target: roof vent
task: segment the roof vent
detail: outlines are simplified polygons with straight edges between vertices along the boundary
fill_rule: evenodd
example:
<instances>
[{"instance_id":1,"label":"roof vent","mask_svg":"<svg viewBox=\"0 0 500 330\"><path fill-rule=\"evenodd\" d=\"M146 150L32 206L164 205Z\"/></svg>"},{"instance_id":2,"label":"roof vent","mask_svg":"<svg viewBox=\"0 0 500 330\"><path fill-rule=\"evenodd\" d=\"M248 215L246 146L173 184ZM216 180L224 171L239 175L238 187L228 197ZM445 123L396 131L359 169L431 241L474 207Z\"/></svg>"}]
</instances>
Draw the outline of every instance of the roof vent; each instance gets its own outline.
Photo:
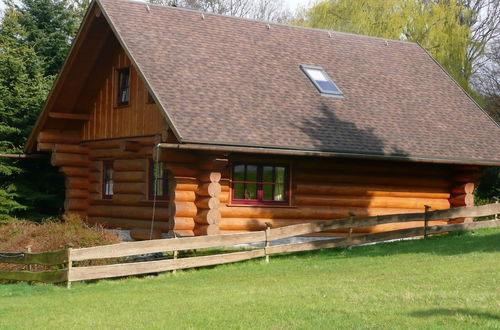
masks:
<instances>
[{"instance_id":1,"label":"roof vent","mask_svg":"<svg viewBox=\"0 0 500 330\"><path fill-rule=\"evenodd\" d=\"M268 30L270 30L271 29L270 24L266 24Z\"/></svg>"},{"instance_id":2,"label":"roof vent","mask_svg":"<svg viewBox=\"0 0 500 330\"><path fill-rule=\"evenodd\" d=\"M146 9L149 14L151 11L151 10L148 4L146 4Z\"/></svg>"},{"instance_id":3,"label":"roof vent","mask_svg":"<svg viewBox=\"0 0 500 330\"><path fill-rule=\"evenodd\" d=\"M200 15L202 20L206 19L205 18L204 14L202 12L201 15Z\"/></svg>"},{"instance_id":4,"label":"roof vent","mask_svg":"<svg viewBox=\"0 0 500 330\"><path fill-rule=\"evenodd\" d=\"M332 34L329 30L328 33L329 38L332 38Z\"/></svg>"},{"instance_id":5,"label":"roof vent","mask_svg":"<svg viewBox=\"0 0 500 330\"><path fill-rule=\"evenodd\" d=\"M389 45L387 40L385 40L385 45L388 46Z\"/></svg>"}]
</instances>

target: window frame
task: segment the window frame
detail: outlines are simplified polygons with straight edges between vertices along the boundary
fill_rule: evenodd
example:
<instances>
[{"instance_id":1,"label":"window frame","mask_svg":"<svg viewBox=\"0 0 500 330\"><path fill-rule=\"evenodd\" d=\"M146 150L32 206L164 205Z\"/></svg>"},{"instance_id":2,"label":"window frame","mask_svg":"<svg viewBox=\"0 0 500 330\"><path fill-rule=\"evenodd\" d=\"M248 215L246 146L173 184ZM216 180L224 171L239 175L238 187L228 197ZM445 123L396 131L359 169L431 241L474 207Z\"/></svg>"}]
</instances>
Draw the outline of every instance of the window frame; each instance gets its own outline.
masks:
<instances>
[{"instance_id":1,"label":"window frame","mask_svg":"<svg viewBox=\"0 0 500 330\"><path fill-rule=\"evenodd\" d=\"M288 163L277 163L257 162L251 161L247 162L241 161L231 163L230 198L230 205L244 205L267 206L290 206L291 200L291 165ZM234 168L239 165L252 166L257 166L257 178L256 182L257 190L257 199L239 199L235 198L235 194L234 183L240 183L240 181L234 180ZM283 167L285 170L284 190L285 196L285 201L267 200L262 199L264 195L263 186L263 167Z\"/></svg>"},{"instance_id":2,"label":"window frame","mask_svg":"<svg viewBox=\"0 0 500 330\"><path fill-rule=\"evenodd\" d=\"M131 102L131 70L130 66L126 67L116 68L116 83L115 97L116 106L114 107L125 107L130 106ZM128 91L128 101L126 102L122 102L121 99L121 95L122 89L120 85L121 83L121 76L122 72L124 72L127 71L128 73L127 87Z\"/></svg>"},{"instance_id":3,"label":"window frame","mask_svg":"<svg viewBox=\"0 0 500 330\"><path fill-rule=\"evenodd\" d=\"M149 163L148 186L148 199L150 200L154 200L155 198L154 184L155 184L154 172L154 168L155 162L153 159L149 159ZM164 168L164 164L165 163L161 162L158 164L162 164L163 172L163 181L162 179L163 194L161 195L156 195L156 200L167 200L169 199L168 190L168 175Z\"/></svg>"},{"instance_id":4,"label":"window frame","mask_svg":"<svg viewBox=\"0 0 500 330\"><path fill-rule=\"evenodd\" d=\"M300 65L300 68L302 71L315 87L319 91L320 95L329 97L338 98L345 98L344 94L341 90L335 83L331 77L329 76L324 68L319 66L305 65ZM307 69L318 70L320 70L325 77L330 80L330 81L333 85L338 91L339 92L334 92L326 90L325 90L319 85L317 83L310 75Z\"/></svg>"},{"instance_id":5,"label":"window frame","mask_svg":"<svg viewBox=\"0 0 500 330\"><path fill-rule=\"evenodd\" d=\"M105 160L103 161L102 162L102 199L105 200L110 200L113 198L114 194L114 182L113 178L114 170L113 165L114 165L112 160ZM111 184L111 194L108 194L106 188L108 184L109 181ZM107 170L109 167L112 171L111 178L107 178Z\"/></svg>"}]
</instances>

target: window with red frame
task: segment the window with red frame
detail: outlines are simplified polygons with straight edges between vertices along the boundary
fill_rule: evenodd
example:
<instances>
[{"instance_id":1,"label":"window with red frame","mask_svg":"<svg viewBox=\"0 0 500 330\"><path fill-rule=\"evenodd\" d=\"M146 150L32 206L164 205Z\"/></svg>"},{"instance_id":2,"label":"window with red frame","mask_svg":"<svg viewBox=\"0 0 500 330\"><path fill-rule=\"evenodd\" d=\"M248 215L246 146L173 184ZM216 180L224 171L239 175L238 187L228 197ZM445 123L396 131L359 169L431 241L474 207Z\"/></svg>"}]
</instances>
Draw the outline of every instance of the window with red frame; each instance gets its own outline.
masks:
<instances>
[{"instance_id":1,"label":"window with red frame","mask_svg":"<svg viewBox=\"0 0 500 330\"><path fill-rule=\"evenodd\" d=\"M288 166L282 166L254 164L237 164L233 166L232 181L232 203L257 204L288 204L289 198L288 184L289 180L289 170Z\"/></svg>"},{"instance_id":2,"label":"window with red frame","mask_svg":"<svg viewBox=\"0 0 500 330\"><path fill-rule=\"evenodd\" d=\"M164 167L164 163L157 163L150 159L149 184L149 199L153 200L154 199L168 199L168 178L165 172Z\"/></svg>"},{"instance_id":3,"label":"window with red frame","mask_svg":"<svg viewBox=\"0 0 500 330\"><path fill-rule=\"evenodd\" d=\"M112 199L113 193L114 195L113 188L113 162L111 161L104 161L103 164L103 169L102 190L102 198L105 199Z\"/></svg>"}]
</instances>

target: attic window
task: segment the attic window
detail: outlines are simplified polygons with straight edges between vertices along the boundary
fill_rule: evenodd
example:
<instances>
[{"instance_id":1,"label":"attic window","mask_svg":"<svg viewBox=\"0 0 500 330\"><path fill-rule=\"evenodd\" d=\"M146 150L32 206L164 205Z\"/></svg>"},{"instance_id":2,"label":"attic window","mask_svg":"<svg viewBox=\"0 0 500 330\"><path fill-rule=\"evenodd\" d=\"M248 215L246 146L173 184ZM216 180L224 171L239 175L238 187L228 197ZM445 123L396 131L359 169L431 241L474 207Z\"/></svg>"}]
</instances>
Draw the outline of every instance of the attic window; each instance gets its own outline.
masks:
<instances>
[{"instance_id":1,"label":"attic window","mask_svg":"<svg viewBox=\"0 0 500 330\"><path fill-rule=\"evenodd\" d=\"M118 69L117 72L118 83L117 88L118 86L117 95L117 105L120 106L125 106L129 105L130 97L130 68L126 68Z\"/></svg>"},{"instance_id":2,"label":"attic window","mask_svg":"<svg viewBox=\"0 0 500 330\"><path fill-rule=\"evenodd\" d=\"M326 73L322 67L305 65L300 66L301 69L311 81L322 95L325 96L335 97L342 98L343 94L340 90Z\"/></svg>"}]
</instances>

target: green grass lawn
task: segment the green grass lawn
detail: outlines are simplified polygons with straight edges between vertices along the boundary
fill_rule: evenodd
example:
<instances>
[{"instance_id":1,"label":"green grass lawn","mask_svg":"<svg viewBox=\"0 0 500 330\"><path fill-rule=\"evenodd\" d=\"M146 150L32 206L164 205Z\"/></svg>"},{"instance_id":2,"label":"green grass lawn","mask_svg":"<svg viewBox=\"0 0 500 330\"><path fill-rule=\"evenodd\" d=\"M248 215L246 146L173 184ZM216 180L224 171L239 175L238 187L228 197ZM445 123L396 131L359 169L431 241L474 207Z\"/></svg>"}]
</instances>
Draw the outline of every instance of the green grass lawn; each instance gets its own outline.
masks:
<instances>
[{"instance_id":1,"label":"green grass lawn","mask_svg":"<svg viewBox=\"0 0 500 330\"><path fill-rule=\"evenodd\" d=\"M119 329L124 328L317 328L323 329L340 328L356 329L365 328L398 328L500 329L500 229L496 228L420 240L356 247L351 250L334 249L272 257L270 265L258 260L197 270L179 271L174 275L169 273L154 277L135 278L102 281L95 283L75 283L71 291L60 286L50 286L19 284L0 285L0 329L63 328Z\"/></svg>"}]
</instances>

